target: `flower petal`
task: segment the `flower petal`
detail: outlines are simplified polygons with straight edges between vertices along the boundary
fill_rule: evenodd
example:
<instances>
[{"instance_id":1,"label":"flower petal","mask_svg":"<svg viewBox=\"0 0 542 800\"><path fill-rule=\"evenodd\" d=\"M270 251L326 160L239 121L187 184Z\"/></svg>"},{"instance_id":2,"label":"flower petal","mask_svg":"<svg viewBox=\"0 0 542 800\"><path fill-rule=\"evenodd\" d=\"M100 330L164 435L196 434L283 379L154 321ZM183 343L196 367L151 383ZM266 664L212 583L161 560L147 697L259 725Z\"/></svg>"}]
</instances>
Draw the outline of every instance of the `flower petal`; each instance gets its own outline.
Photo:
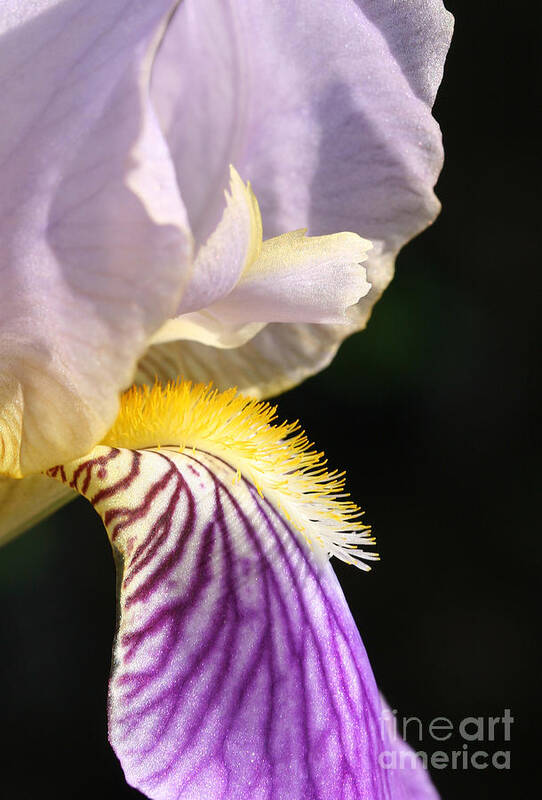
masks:
<instances>
[{"instance_id":1,"label":"flower petal","mask_svg":"<svg viewBox=\"0 0 542 800\"><path fill-rule=\"evenodd\" d=\"M200 451L136 451L99 447L88 457L65 466L62 477L92 501L105 523L119 562L120 614L109 697L110 739L122 763L128 782L156 800L185 800L212 796L213 800L317 800L390 799L413 797L404 789L401 771L383 769L378 754L390 746L382 725L380 700L366 654L330 564L316 559L302 538L258 491L223 460Z\"/></svg>"},{"instance_id":2,"label":"flower petal","mask_svg":"<svg viewBox=\"0 0 542 800\"><path fill-rule=\"evenodd\" d=\"M348 314L357 312L352 308L360 298L369 292L370 286L366 280L366 270L361 265L371 244L357 235L347 232L319 237L306 237L304 230L287 233L264 242L259 256L247 264L234 288L223 297L203 310L181 316L167 322L152 339L153 343L165 343L169 340L190 340L218 348L237 348L249 341L269 322L301 322L334 323L345 327L350 321Z\"/></svg>"},{"instance_id":3,"label":"flower petal","mask_svg":"<svg viewBox=\"0 0 542 800\"><path fill-rule=\"evenodd\" d=\"M149 100L147 88L150 59L163 18L172 6L171 0L149 3L106 0L56 2L40 0L32 4L3 3L0 13L0 75L4 108L10 109L0 129L0 158L2 165L0 216L2 291L0 298L0 411L5 421L0 429L0 471L15 475L36 471L89 450L113 422L118 406L118 391L131 382L134 366L149 337L173 312L179 300L191 246L185 215L168 151Z\"/></svg>"},{"instance_id":4,"label":"flower petal","mask_svg":"<svg viewBox=\"0 0 542 800\"><path fill-rule=\"evenodd\" d=\"M152 344L180 340L192 340L217 347L237 347L255 335L264 325L250 321L245 325L227 326L207 311L208 307L230 294L249 265L257 260L262 248L262 222L257 201L249 186L245 185L236 170L230 166L230 191L226 193L226 207L218 226L198 252L189 280L174 318L168 320L152 337Z\"/></svg>"},{"instance_id":5,"label":"flower petal","mask_svg":"<svg viewBox=\"0 0 542 800\"><path fill-rule=\"evenodd\" d=\"M341 233L319 237L306 237L304 229L287 233L265 241L259 256L242 274L238 283L230 294L210 307L207 311L225 324L238 325L252 321L273 322L293 322L344 323L348 321L346 310L369 292L370 286L366 281L366 271L360 266L372 244L353 233Z\"/></svg>"},{"instance_id":6,"label":"flower petal","mask_svg":"<svg viewBox=\"0 0 542 800\"><path fill-rule=\"evenodd\" d=\"M195 341L170 342L150 347L139 363L136 378L136 383L151 385L157 380L163 383L180 378L205 383L212 381L217 388L222 390L234 385L244 394L257 398L268 397L285 391L326 366L331 362L342 340L356 329L355 322L347 325L288 324L269 324L259 333L242 346L231 349L217 350Z\"/></svg>"},{"instance_id":7,"label":"flower petal","mask_svg":"<svg viewBox=\"0 0 542 800\"><path fill-rule=\"evenodd\" d=\"M346 232L319 237L306 237L303 230L290 232L262 242L262 222L257 201L249 186L245 186L235 169L230 167L231 179L226 208L217 228L198 252L193 271L174 319L168 320L152 338L153 343L186 339L221 348L238 347L254 336L269 322L303 321L347 323L346 310L369 291L365 269L360 266L372 244L355 234Z\"/></svg>"},{"instance_id":8,"label":"flower petal","mask_svg":"<svg viewBox=\"0 0 542 800\"><path fill-rule=\"evenodd\" d=\"M183 0L173 19L155 64L152 92L174 160L196 240L203 242L222 214L221 190L228 180L228 163L235 163L243 177L251 181L260 203L266 237L305 227L312 236L346 230L360 233L375 244L367 263L367 277L372 289L351 315L351 326L322 330L314 325L303 325L286 332L278 325L259 333L256 351L278 350L283 338L293 341L300 360L287 357L274 378L257 379L259 365L252 363L253 341L239 353L219 353L219 363L205 368L205 377L245 363L249 371L237 381L244 388L256 383L256 394L268 394L278 386L290 386L329 362L344 336L365 326L374 303L392 278L395 255L403 244L433 220L440 208L432 190L442 164L441 133L430 112L452 32L452 18L440 0L413 0L407 4L388 0L377 4L364 0L337 3L303 0L293 7L289 0L221 3L217 0ZM159 350L169 364L178 363L174 374L195 375L186 371L186 361L198 362L206 350L197 344L181 348L170 344ZM155 362L158 352L154 348L149 360Z\"/></svg>"},{"instance_id":9,"label":"flower petal","mask_svg":"<svg viewBox=\"0 0 542 800\"><path fill-rule=\"evenodd\" d=\"M175 318L167 322L163 328L154 335L153 342L182 338L182 328L176 331L176 326L182 326L183 321L182 316L208 307L232 291L243 272L250 263L258 258L262 244L262 224L258 204L249 186L245 185L234 167L230 165L230 191L225 193L226 199L226 206L221 220L207 241L198 251L190 277L182 296Z\"/></svg>"},{"instance_id":10,"label":"flower petal","mask_svg":"<svg viewBox=\"0 0 542 800\"><path fill-rule=\"evenodd\" d=\"M77 496L73 490L43 475L30 475L22 479L0 478L0 545L6 544L10 540L34 525Z\"/></svg>"},{"instance_id":11,"label":"flower petal","mask_svg":"<svg viewBox=\"0 0 542 800\"><path fill-rule=\"evenodd\" d=\"M381 698L381 712L382 732L386 742L386 750L381 751L379 757L381 765L388 770L396 772L395 780L399 782L402 792L401 797L405 800L438 800L439 796L430 778L427 768L423 766L421 760L407 743L402 739L397 730L397 721L385 700Z\"/></svg>"},{"instance_id":12,"label":"flower petal","mask_svg":"<svg viewBox=\"0 0 542 800\"><path fill-rule=\"evenodd\" d=\"M351 229L372 240L383 242L386 250L395 249L432 220L438 208L432 190L442 159L439 129L429 111L441 75L453 21L440 0L415 0L404 5L387 0L376 8L369 0L329 3L324 0L301 0L293 7L289 0L223 3L219 0L184 0L171 21L154 67L152 94L173 155L193 230L200 242L216 227L224 203L219 190L227 184L229 163L233 163L245 179L250 179L260 203L266 237L307 226L311 235Z\"/></svg>"}]
</instances>

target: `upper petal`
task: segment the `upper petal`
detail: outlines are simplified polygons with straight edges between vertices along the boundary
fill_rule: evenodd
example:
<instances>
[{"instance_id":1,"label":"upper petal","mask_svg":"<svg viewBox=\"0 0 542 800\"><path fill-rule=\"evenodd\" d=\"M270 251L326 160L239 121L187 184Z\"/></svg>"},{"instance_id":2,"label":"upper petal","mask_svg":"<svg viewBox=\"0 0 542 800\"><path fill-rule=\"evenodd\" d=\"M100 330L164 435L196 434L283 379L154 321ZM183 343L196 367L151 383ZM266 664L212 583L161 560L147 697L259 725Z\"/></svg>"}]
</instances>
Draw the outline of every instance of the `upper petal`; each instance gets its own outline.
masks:
<instances>
[{"instance_id":1,"label":"upper petal","mask_svg":"<svg viewBox=\"0 0 542 800\"><path fill-rule=\"evenodd\" d=\"M307 237L304 230L289 232L262 242L262 222L257 200L249 185L244 185L235 168L231 167L231 191L226 194L227 204L220 223L198 253L191 276L174 319L168 320L152 338L153 345L177 340L193 340L220 348L238 347L250 339L268 322L304 321L347 324L347 310L369 291L365 269L360 266L372 244L356 234L344 232L320 237Z\"/></svg>"},{"instance_id":2,"label":"upper petal","mask_svg":"<svg viewBox=\"0 0 542 800\"><path fill-rule=\"evenodd\" d=\"M230 191L225 193L226 205L221 220L206 242L198 251L190 277L176 312L176 317L208 307L231 292L248 266L259 257L262 245L262 222L258 203L250 187L244 183L234 167L230 166Z\"/></svg>"},{"instance_id":3,"label":"upper petal","mask_svg":"<svg viewBox=\"0 0 542 800\"><path fill-rule=\"evenodd\" d=\"M351 230L381 244L381 250L394 250L432 220L438 208L432 189L442 162L440 131L429 111L440 76L453 25L440 0L374 3L369 0L278 2L231 0L184 0L172 20L154 67L152 93L173 156L195 237L202 242L218 221L224 203L220 191L228 181L228 165L233 162L244 178L250 180L260 201L266 237L306 226L311 235Z\"/></svg>"},{"instance_id":4,"label":"upper petal","mask_svg":"<svg viewBox=\"0 0 542 800\"><path fill-rule=\"evenodd\" d=\"M240 349L213 354L201 343L169 344L153 347L141 364L140 378L150 371L162 378L180 375L201 380L214 379L222 386L234 383L260 397L292 385L329 363L343 338L366 325L371 309L393 276L394 260L399 247L433 220L440 207L432 190L442 164L441 132L430 111L452 32L452 18L440 0L414 0L410 2L351 0L333 3L305 0L294 5L287 0L223 3L218 0L184 0L174 16L155 64L152 92L173 156L196 239L203 242L223 212L222 188L228 180L228 164L233 161L245 179L250 179L260 203L266 237L306 226L311 235L353 230L374 242L367 261L367 279L373 288L350 313L350 325L270 325ZM287 339L291 351L280 351Z\"/></svg>"},{"instance_id":5,"label":"upper petal","mask_svg":"<svg viewBox=\"0 0 542 800\"><path fill-rule=\"evenodd\" d=\"M149 3L106 0L56 2L40 0L33 4L3 3L0 12L0 78L5 115L0 130L0 160L2 167L0 218L2 292L0 299L0 471L16 475L39 470L89 449L110 426L118 408L118 391L131 382L134 366L144 349L149 335L173 313L180 295L191 246L185 214L168 151L147 95L150 58L162 20L172 5L171 0Z\"/></svg>"},{"instance_id":6,"label":"upper petal","mask_svg":"<svg viewBox=\"0 0 542 800\"><path fill-rule=\"evenodd\" d=\"M265 241L259 256L242 274L238 283L229 295L212 305L207 311L231 326L255 321L262 322L291 322L344 323L348 322L347 309L368 293L370 286L366 280L366 270L360 264L366 260L371 243L352 233L345 232L319 237L307 237L304 229L283 234Z\"/></svg>"},{"instance_id":7,"label":"upper petal","mask_svg":"<svg viewBox=\"0 0 542 800\"><path fill-rule=\"evenodd\" d=\"M232 292L243 273L258 257L262 248L262 222L258 204L250 186L244 184L234 167L230 165L230 191L225 193L226 205L221 220L204 245L200 247L175 316L167 321L152 337L153 344L184 339L199 341L216 346L237 346L259 330L261 325L244 327L243 331L237 330L227 331L220 321L208 315L206 309Z\"/></svg>"}]
</instances>

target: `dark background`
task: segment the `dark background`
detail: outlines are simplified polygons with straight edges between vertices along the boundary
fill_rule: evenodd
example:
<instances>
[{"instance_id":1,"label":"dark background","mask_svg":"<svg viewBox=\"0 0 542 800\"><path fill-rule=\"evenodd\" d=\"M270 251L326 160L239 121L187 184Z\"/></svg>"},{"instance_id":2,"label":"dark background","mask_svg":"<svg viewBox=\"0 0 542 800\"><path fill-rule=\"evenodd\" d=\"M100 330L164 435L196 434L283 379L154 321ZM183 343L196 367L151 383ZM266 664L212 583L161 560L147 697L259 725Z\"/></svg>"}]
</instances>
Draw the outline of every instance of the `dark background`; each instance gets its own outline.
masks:
<instances>
[{"instance_id":1,"label":"dark background","mask_svg":"<svg viewBox=\"0 0 542 800\"><path fill-rule=\"evenodd\" d=\"M540 570L540 541L533 495L538 464L534 459L533 425L535 373L527 367L533 360L538 322L535 316L539 222L536 209L534 97L534 31L540 28L536 5L512 4L500 19L498 3L446 2L456 17L456 33L435 113L443 128L447 160L438 188L444 211L434 226L406 248L398 260L397 276L376 308L367 330L346 342L331 368L279 399L281 416L300 419L334 465L347 468L349 488L373 525L383 559L369 575L335 564L372 661L379 684L400 716L418 716L425 724L422 742L412 726L411 744L424 751L461 749L462 738L441 745L428 737L426 725L435 717L501 716L507 707L514 718L511 741L477 744L471 749L511 749L511 770L444 769L433 774L444 798L529 798L527 772L537 764L535 714L541 673L535 660L534 589ZM91 507L80 499L0 552L0 655L2 726L0 796L25 800L39 796L119 798L140 796L125 785L121 771L106 741L106 687L114 622L114 568L106 536Z\"/></svg>"}]
</instances>

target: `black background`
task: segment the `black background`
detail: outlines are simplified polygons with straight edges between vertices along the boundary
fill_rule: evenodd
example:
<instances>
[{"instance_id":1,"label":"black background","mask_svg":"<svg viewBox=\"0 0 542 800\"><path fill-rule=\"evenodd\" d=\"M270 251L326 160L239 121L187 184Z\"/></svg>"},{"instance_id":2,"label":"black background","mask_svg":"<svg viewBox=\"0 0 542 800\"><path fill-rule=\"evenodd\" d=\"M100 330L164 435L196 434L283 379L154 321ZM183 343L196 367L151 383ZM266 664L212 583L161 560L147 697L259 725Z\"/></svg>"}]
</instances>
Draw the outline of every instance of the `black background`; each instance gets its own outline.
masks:
<instances>
[{"instance_id":1,"label":"black background","mask_svg":"<svg viewBox=\"0 0 542 800\"><path fill-rule=\"evenodd\" d=\"M382 560L369 575L335 564L382 689L400 716L418 716L426 726L434 717L501 716L507 707L514 718L511 741L477 745L472 749L510 749L512 770L436 770L433 776L444 798L527 798L529 769L538 764L534 743L540 673L535 660L534 589L539 577L540 538L533 498L538 466L534 456L534 362L540 221L537 214L538 187L535 177L534 75L534 32L539 29L538 7L452 0L446 4L456 16L456 33L435 113L443 129L447 161L437 190L444 209L436 224L406 248L398 260L396 277L375 310L367 330L345 343L332 367L279 399L281 416L301 420L309 433L326 451L331 463L347 470L349 487L375 529ZM114 568L105 534L91 507L80 499L0 552L0 683L2 715L0 795L25 800L38 796L116 798L140 796L125 785L121 771L106 741L106 687L114 622ZM461 749L461 737L440 745L426 735L420 743L412 726L411 744L424 751Z\"/></svg>"}]
</instances>

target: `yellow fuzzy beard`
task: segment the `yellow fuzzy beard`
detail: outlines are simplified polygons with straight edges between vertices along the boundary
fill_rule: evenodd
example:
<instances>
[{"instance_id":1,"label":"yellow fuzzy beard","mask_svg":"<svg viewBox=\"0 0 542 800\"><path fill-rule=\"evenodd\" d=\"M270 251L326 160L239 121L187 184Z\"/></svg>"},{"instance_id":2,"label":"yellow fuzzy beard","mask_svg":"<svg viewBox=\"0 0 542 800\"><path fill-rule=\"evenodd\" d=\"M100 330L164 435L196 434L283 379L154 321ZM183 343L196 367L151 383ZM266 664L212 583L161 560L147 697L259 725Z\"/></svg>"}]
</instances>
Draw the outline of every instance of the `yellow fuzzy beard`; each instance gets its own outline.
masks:
<instances>
[{"instance_id":1,"label":"yellow fuzzy beard","mask_svg":"<svg viewBox=\"0 0 542 800\"><path fill-rule=\"evenodd\" d=\"M152 387L134 387L122 396L120 414L101 444L113 447L132 449L168 448L201 450L222 458L236 468L238 480L242 475L253 483L261 495L266 497L305 538L311 547L316 543L328 553L368 571L369 567L362 560L378 560L378 554L364 552L360 547L375 544L368 527L360 522L361 511L344 492L344 473L326 470L324 453L316 451L297 422L276 424L276 406L239 395L234 388L221 392L207 385L182 381L164 386L157 384Z\"/></svg>"}]
</instances>

